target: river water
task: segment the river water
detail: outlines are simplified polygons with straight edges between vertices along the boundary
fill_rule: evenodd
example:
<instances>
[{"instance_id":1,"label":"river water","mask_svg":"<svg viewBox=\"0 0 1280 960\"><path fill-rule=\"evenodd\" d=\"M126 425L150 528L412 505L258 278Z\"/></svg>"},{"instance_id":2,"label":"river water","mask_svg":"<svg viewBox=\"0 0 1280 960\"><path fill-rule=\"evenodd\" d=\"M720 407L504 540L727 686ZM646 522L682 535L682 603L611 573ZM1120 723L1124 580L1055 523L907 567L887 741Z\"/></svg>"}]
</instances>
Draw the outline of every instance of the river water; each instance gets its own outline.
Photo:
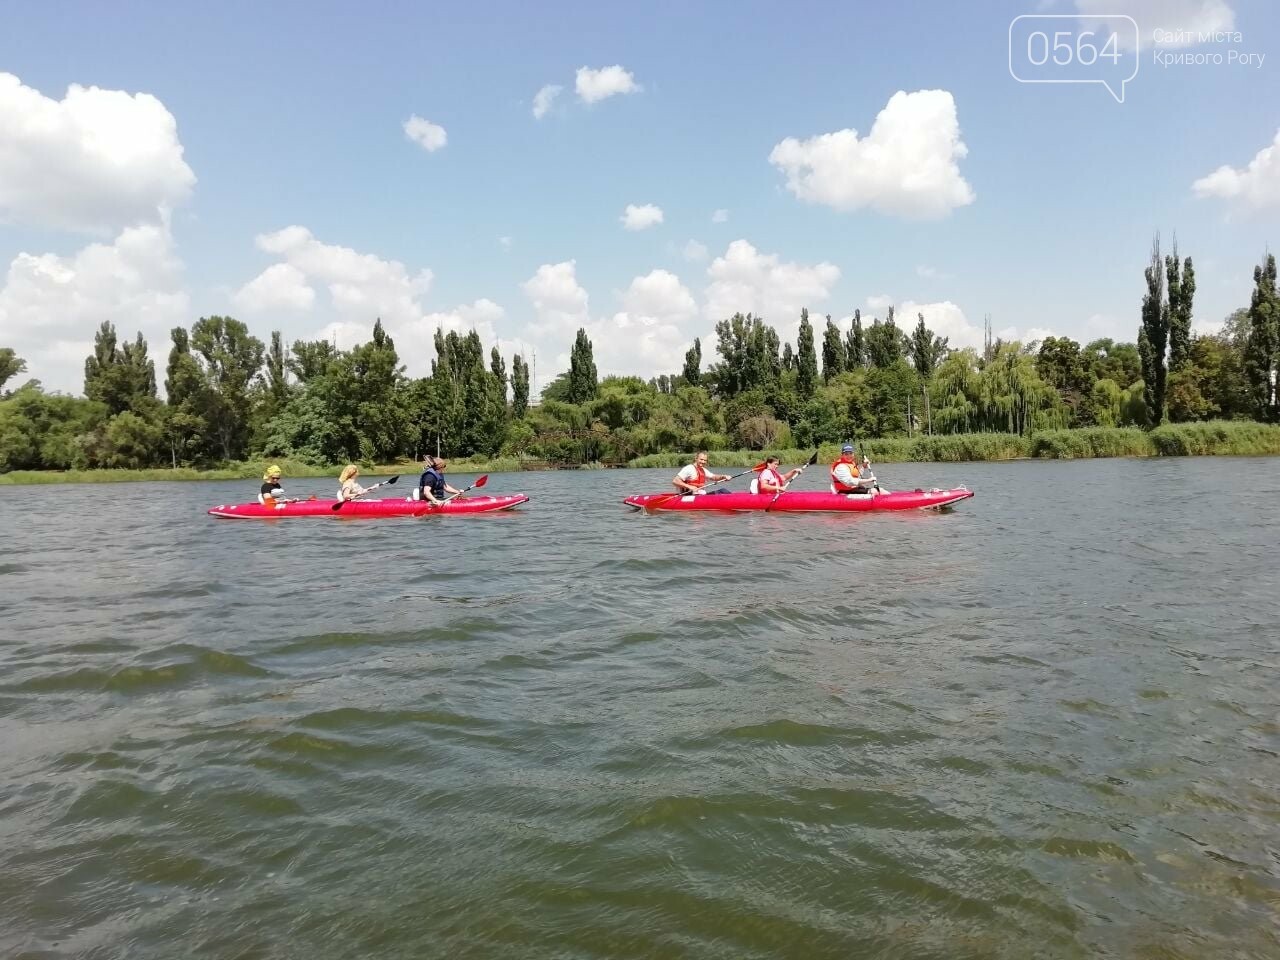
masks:
<instances>
[{"instance_id":1,"label":"river water","mask_svg":"<svg viewBox=\"0 0 1280 960\"><path fill-rule=\"evenodd\" d=\"M882 466L886 487L970 485L978 495L949 514L645 516L622 506L624 494L666 490L671 470L492 475L486 493L528 492L533 501L508 514L434 519L227 521L205 517L208 505L253 498L257 482L5 487L0 534L0 956L24 958L777 958L1280 957L1280 510L1280 459L1182 459ZM330 482L287 483L289 490L327 494ZM797 485L820 487L817 469Z\"/></svg>"}]
</instances>

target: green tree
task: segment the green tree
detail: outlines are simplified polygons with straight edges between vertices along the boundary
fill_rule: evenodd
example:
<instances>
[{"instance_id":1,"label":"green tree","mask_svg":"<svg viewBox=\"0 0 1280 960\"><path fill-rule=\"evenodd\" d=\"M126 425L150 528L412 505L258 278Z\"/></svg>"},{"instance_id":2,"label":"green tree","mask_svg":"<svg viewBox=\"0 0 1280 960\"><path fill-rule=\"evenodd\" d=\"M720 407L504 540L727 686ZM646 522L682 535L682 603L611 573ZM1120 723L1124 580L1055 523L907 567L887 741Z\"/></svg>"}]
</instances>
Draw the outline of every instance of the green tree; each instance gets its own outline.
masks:
<instances>
[{"instance_id":1,"label":"green tree","mask_svg":"<svg viewBox=\"0 0 1280 960\"><path fill-rule=\"evenodd\" d=\"M1164 294L1165 274L1161 258L1159 234L1153 242L1150 264L1144 272L1148 293L1143 297L1141 327L1138 339L1138 349L1141 361L1145 403L1150 417L1150 425L1157 426L1163 421L1167 373L1166 358L1170 317L1170 310Z\"/></svg>"},{"instance_id":2,"label":"green tree","mask_svg":"<svg viewBox=\"0 0 1280 960\"><path fill-rule=\"evenodd\" d=\"M1194 295L1196 286L1193 265L1190 257L1185 258L1180 275L1176 240L1175 236L1172 254L1166 258L1166 273L1169 307L1169 345L1168 368L1170 372L1178 371L1190 361L1191 335Z\"/></svg>"},{"instance_id":3,"label":"green tree","mask_svg":"<svg viewBox=\"0 0 1280 960\"><path fill-rule=\"evenodd\" d=\"M2 390L7 382L15 376L26 371L26 365L25 360L17 356L12 348L5 347L0 349L0 390Z\"/></svg>"},{"instance_id":4,"label":"green tree","mask_svg":"<svg viewBox=\"0 0 1280 960\"><path fill-rule=\"evenodd\" d=\"M885 322L875 320L865 334L865 349L870 365L879 368L887 368L893 365L905 355L904 337L900 329L896 326L893 307L890 307Z\"/></svg>"},{"instance_id":5,"label":"green tree","mask_svg":"<svg viewBox=\"0 0 1280 960\"><path fill-rule=\"evenodd\" d=\"M333 344L328 341L295 341L291 348L291 356L288 361L288 369L302 384L306 384L316 377L326 373L338 354Z\"/></svg>"},{"instance_id":6,"label":"green tree","mask_svg":"<svg viewBox=\"0 0 1280 960\"><path fill-rule=\"evenodd\" d=\"M517 419L523 418L528 407L530 385L529 380L529 369L521 354L514 354L512 360L512 414Z\"/></svg>"},{"instance_id":7,"label":"green tree","mask_svg":"<svg viewBox=\"0 0 1280 960\"><path fill-rule=\"evenodd\" d=\"M1280 301L1277 296L1277 269L1274 255L1268 254L1254 272L1254 286L1249 309L1249 330L1244 356L1246 374L1253 389L1255 405L1263 419L1272 422L1280 421L1280 396L1277 389L1277 381L1280 376Z\"/></svg>"},{"instance_id":8,"label":"green tree","mask_svg":"<svg viewBox=\"0 0 1280 960\"><path fill-rule=\"evenodd\" d=\"M813 397L817 385L818 373L814 333L809 318L807 308L802 308L797 340L796 363L796 388L801 400L808 400Z\"/></svg>"},{"instance_id":9,"label":"green tree","mask_svg":"<svg viewBox=\"0 0 1280 960\"><path fill-rule=\"evenodd\" d=\"M577 332L570 356L569 385L569 403L583 403L595 398L598 388L597 368L594 362L592 345L584 328L580 328Z\"/></svg>"},{"instance_id":10,"label":"green tree","mask_svg":"<svg viewBox=\"0 0 1280 960\"><path fill-rule=\"evenodd\" d=\"M948 351L948 338L936 336L927 326L923 314L919 312L917 325L908 341L908 348L919 380L927 431L932 435L932 422L930 400L928 385L936 367L945 357Z\"/></svg>"},{"instance_id":11,"label":"green tree","mask_svg":"<svg viewBox=\"0 0 1280 960\"><path fill-rule=\"evenodd\" d=\"M847 337L846 348L846 364L848 369L865 368L867 364L865 336L862 324L860 309L855 309L852 324Z\"/></svg>"},{"instance_id":12,"label":"green tree","mask_svg":"<svg viewBox=\"0 0 1280 960\"><path fill-rule=\"evenodd\" d=\"M192 327L190 339L191 349L203 360L205 419L212 431L222 458L228 460L244 459L247 455L252 404L250 387L263 364L263 343L249 334L244 324L230 317L212 316L199 319Z\"/></svg>"},{"instance_id":13,"label":"green tree","mask_svg":"<svg viewBox=\"0 0 1280 960\"><path fill-rule=\"evenodd\" d=\"M692 347L686 352L683 369L683 376L686 384L697 387L700 383L702 354L700 342L700 338L695 338Z\"/></svg>"},{"instance_id":14,"label":"green tree","mask_svg":"<svg viewBox=\"0 0 1280 960\"><path fill-rule=\"evenodd\" d=\"M847 353L845 343L839 329L827 314L823 343L823 377L824 383L829 383L832 378L844 372L847 368Z\"/></svg>"},{"instance_id":15,"label":"green tree","mask_svg":"<svg viewBox=\"0 0 1280 960\"><path fill-rule=\"evenodd\" d=\"M154 399L156 395L156 381L154 363L148 357L146 343L140 331L134 341L118 346L115 328L109 321L104 321L95 335L94 352L85 362L85 395L91 400L103 403L112 415L141 407L143 399Z\"/></svg>"}]
</instances>

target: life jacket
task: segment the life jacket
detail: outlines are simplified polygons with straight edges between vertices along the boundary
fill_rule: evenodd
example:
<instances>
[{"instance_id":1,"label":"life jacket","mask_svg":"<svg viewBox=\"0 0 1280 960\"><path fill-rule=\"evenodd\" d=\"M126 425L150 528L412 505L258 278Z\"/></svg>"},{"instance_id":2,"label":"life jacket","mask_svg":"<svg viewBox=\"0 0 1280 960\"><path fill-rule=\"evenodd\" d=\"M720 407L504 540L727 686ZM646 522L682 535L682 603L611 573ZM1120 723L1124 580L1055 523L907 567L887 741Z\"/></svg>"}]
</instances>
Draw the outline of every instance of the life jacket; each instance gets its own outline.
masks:
<instances>
[{"instance_id":1,"label":"life jacket","mask_svg":"<svg viewBox=\"0 0 1280 960\"><path fill-rule=\"evenodd\" d=\"M765 490L763 481L768 476L774 485L780 490L784 484L783 478L778 470L766 466L760 473L758 478L752 481L753 492L758 493L776 493L778 490Z\"/></svg>"},{"instance_id":2,"label":"life jacket","mask_svg":"<svg viewBox=\"0 0 1280 960\"><path fill-rule=\"evenodd\" d=\"M856 484L851 486L840 481L837 477L836 472L837 468L843 464L850 468L850 472L855 479L860 476L857 464L852 461L846 464L844 460L838 460L830 466L832 493L845 493L860 492L865 489L861 486Z\"/></svg>"},{"instance_id":3,"label":"life jacket","mask_svg":"<svg viewBox=\"0 0 1280 960\"><path fill-rule=\"evenodd\" d=\"M422 491L429 488L436 499L443 499L445 495L445 478L433 468L429 468L421 475L418 487L419 498L425 500Z\"/></svg>"},{"instance_id":4,"label":"life jacket","mask_svg":"<svg viewBox=\"0 0 1280 960\"><path fill-rule=\"evenodd\" d=\"M705 468L695 462L692 465L695 471L695 477L691 480L684 481L689 485L700 489L706 485L707 472Z\"/></svg>"},{"instance_id":5,"label":"life jacket","mask_svg":"<svg viewBox=\"0 0 1280 960\"><path fill-rule=\"evenodd\" d=\"M260 504L269 508L277 507L276 494L283 496L283 490L278 485L269 483L264 483L258 497Z\"/></svg>"}]
</instances>

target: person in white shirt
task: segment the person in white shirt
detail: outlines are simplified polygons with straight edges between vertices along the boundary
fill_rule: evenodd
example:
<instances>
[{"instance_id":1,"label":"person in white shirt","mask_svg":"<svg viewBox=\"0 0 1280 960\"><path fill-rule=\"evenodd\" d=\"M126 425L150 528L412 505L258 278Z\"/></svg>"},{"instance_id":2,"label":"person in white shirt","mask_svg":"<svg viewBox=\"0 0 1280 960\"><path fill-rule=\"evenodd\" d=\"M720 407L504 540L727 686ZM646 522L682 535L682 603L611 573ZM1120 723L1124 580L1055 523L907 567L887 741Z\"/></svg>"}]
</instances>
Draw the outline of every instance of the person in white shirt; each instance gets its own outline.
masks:
<instances>
[{"instance_id":1,"label":"person in white shirt","mask_svg":"<svg viewBox=\"0 0 1280 960\"><path fill-rule=\"evenodd\" d=\"M861 472L858 466L853 446L848 443L842 447L841 457L831 466L831 493L850 494L874 493L875 478L869 472L870 463L864 455Z\"/></svg>"},{"instance_id":2,"label":"person in white shirt","mask_svg":"<svg viewBox=\"0 0 1280 960\"><path fill-rule=\"evenodd\" d=\"M673 479L672 483L680 493L693 494L703 494L708 492L705 488L708 482L716 483L732 479L730 476L711 472L707 469L708 455L706 451L698 451L692 463L683 467ZM728 492L726 491L711 491L715 492Z\"/></svg>"}]
</instances>

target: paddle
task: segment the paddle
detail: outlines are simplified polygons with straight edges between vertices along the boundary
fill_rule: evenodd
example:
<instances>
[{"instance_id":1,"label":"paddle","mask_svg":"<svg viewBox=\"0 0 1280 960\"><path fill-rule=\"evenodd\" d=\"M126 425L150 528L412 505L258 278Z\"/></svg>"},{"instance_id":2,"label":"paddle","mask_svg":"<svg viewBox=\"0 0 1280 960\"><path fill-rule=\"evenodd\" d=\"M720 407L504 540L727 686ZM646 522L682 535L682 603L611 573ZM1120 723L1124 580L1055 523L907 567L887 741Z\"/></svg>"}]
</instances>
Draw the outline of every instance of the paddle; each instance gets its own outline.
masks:
<instances>
[{"instance_id":1,"label":"paddle","mask_svg":"<svg viewBox=\"0 0 1280 960\"><path fill-rule=\"evenodd\" d=\"M399 474L386 480L375 484L364 491L360 496L363 496L382 486L396 483L399 478ZM338 500L331 508L332 511L339 511L347 503L351 500Z\"/></svg>"},{"instance_id":2,"label":"paddle","mask_svg":"<svg viewBox=\"0 0 1280 960\"><path fill-rule=\"evenodd\" d=\"M482 487L486 485L488 479L488 475L482 475L472 484L457 493L449 495L442 500L441 504L446 503L455 498L461 496L470 490L477 487Z\"/></svg>"},{"instance_id":3,"label":"paddle","mask_svg":"<svg viewBox=\"0 0 1280 960\"><path fill-rule=\"evenodd\" d=\"M707 483L702 489L723 483L727 483L753 472L759 472L766 465L762 462L747 470L720 480ZM674 498L695 495L687 491L681 491L666 495L654 501L645 504L645 509L651 509Z\"/></svg>"},{"instance_id":4,"label":"paddle","mask_svg":"<svg viewBox=\"0 0 1280 960\"><path fill-rule=\"evenodd\" d=\"M795 475L790 480L786 481L780 490L778 491L765 509L766 512L776 503L778 499L788 488L793 481L801 475L808 466L814 465L817 461L819 451L815 449L814 453L805 464L800 467Z\"/></svg>"}]
</instances>

